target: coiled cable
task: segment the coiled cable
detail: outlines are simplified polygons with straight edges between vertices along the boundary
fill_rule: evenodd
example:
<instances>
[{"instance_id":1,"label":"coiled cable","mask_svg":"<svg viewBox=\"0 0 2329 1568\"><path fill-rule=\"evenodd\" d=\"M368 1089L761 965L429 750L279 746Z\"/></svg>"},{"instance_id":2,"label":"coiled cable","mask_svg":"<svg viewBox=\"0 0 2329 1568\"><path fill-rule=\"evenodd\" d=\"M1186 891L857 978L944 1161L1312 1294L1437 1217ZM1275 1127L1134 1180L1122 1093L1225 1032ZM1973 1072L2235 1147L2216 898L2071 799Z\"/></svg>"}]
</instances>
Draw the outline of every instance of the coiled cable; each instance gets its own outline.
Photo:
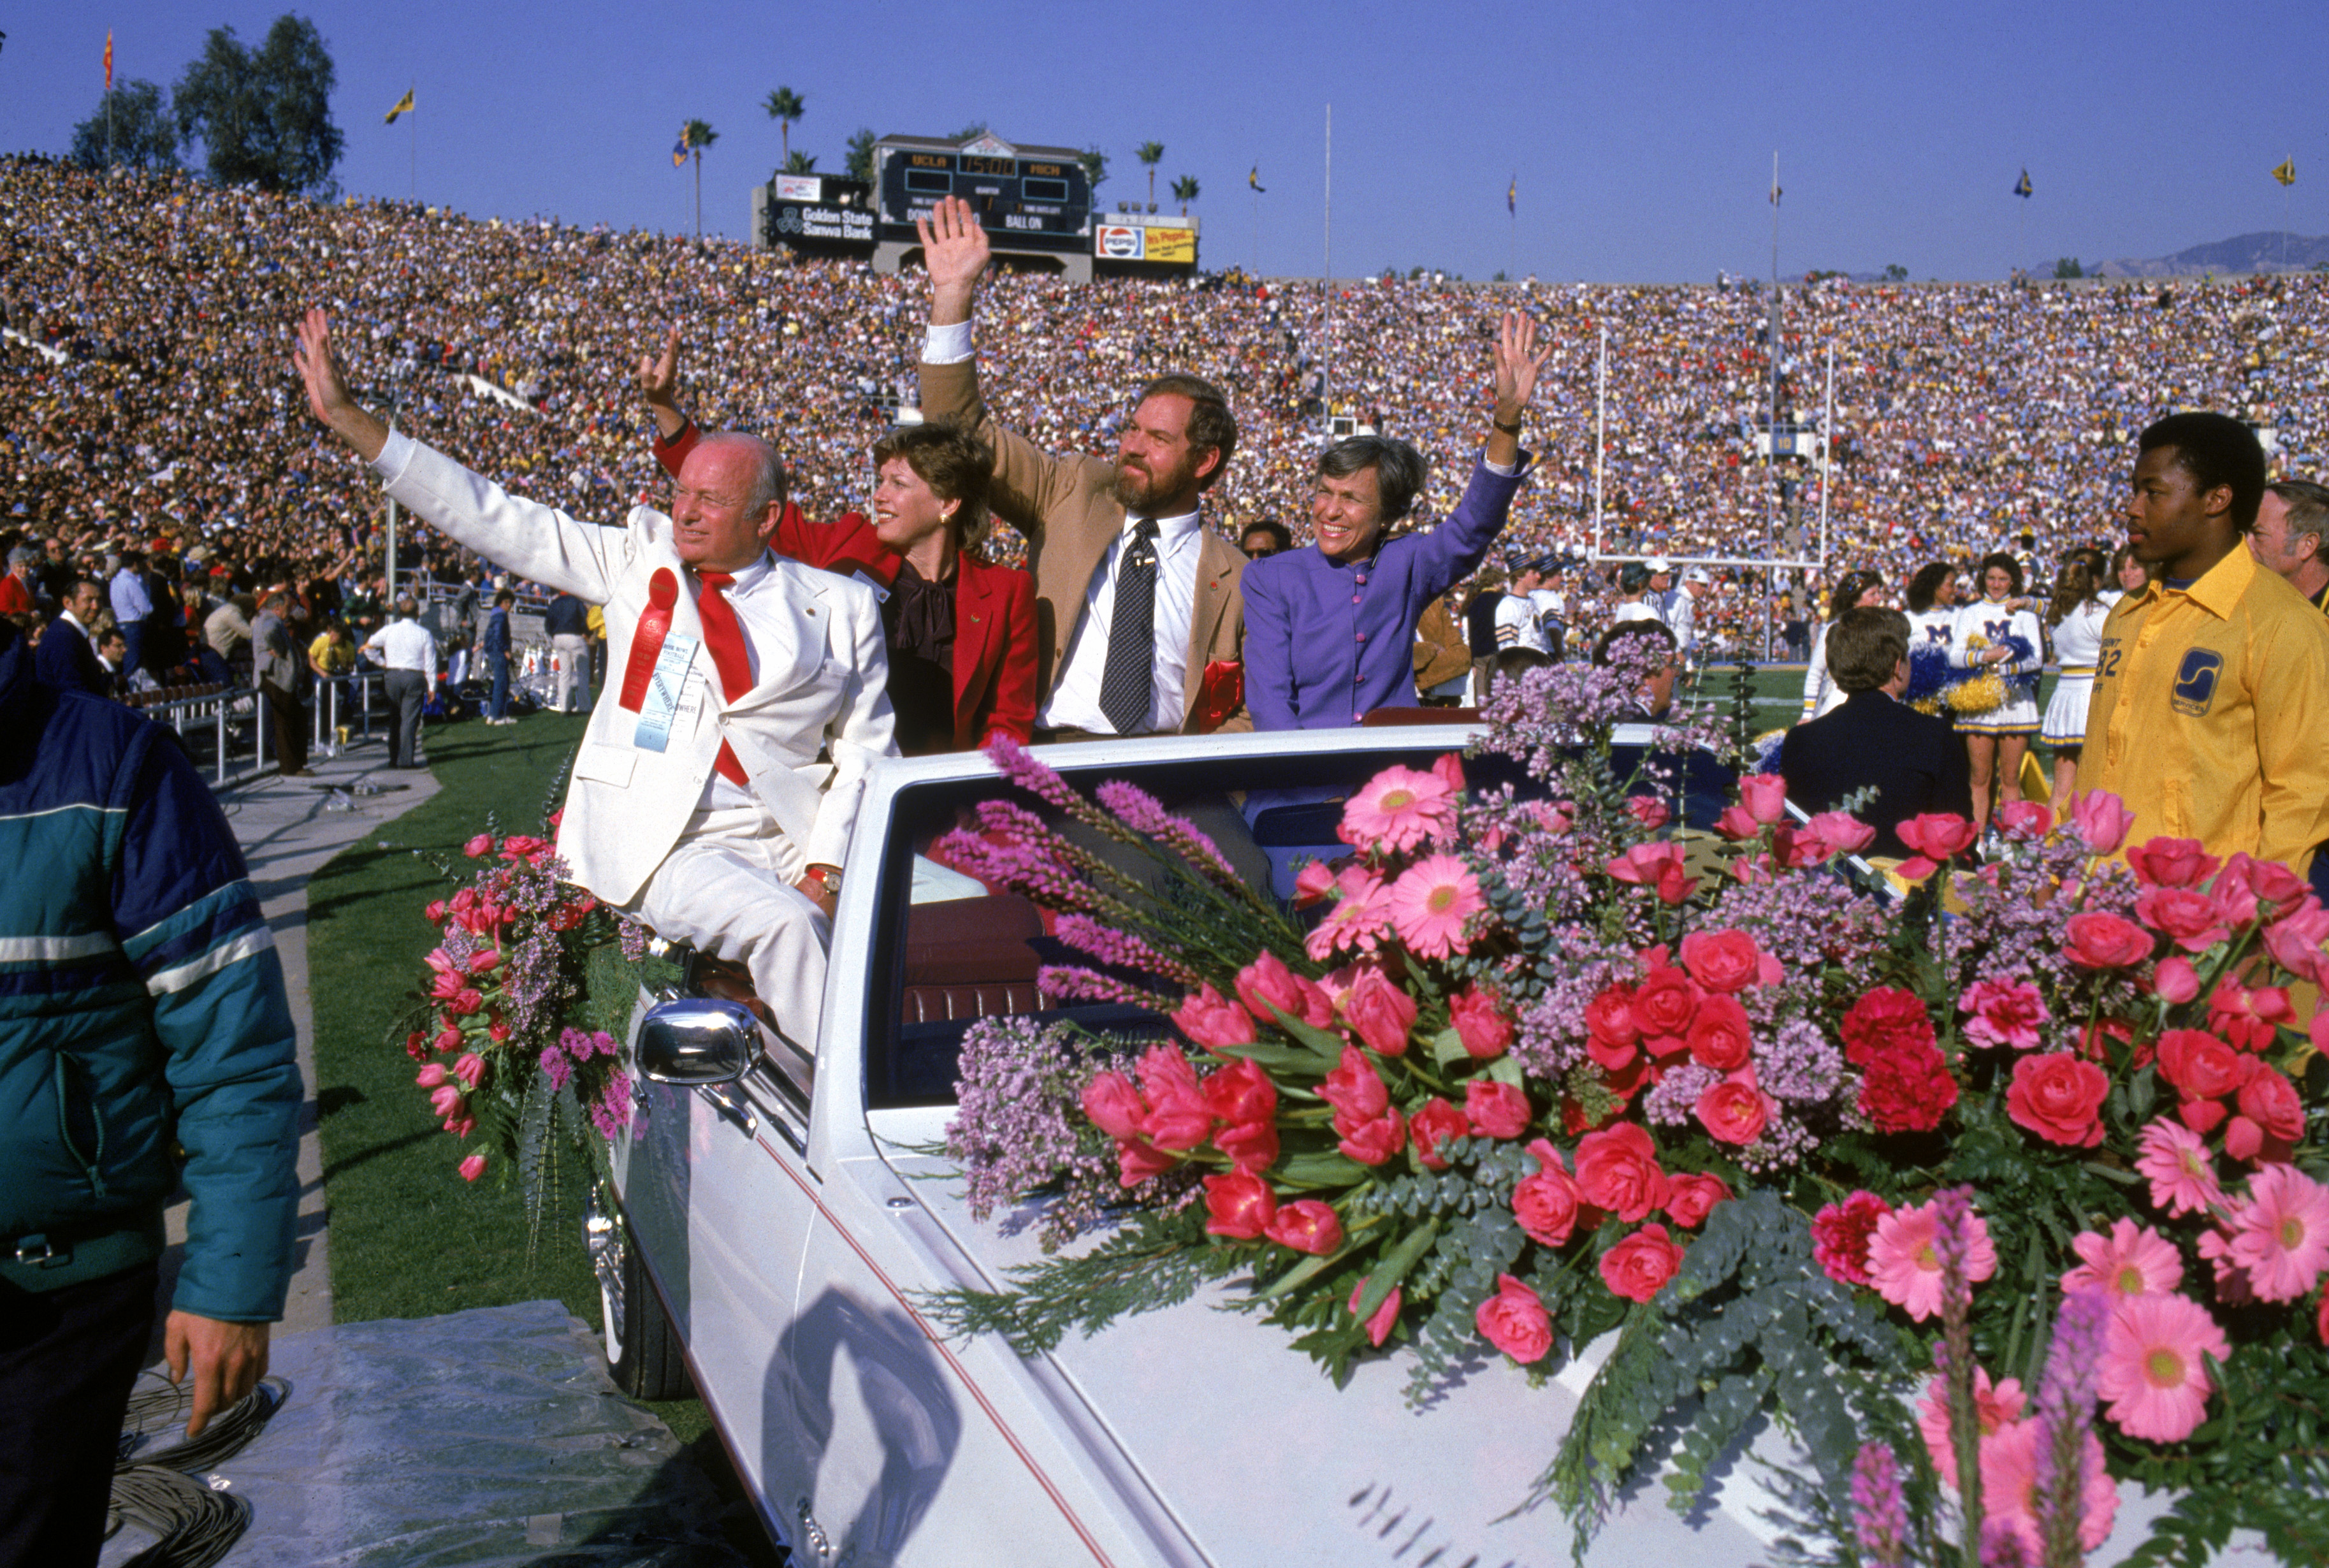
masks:
<instances>
[{"instance_id":1,"label":"coiled cable","mask_svg":"<svg viewBox=\"0 0 2329 1568\"><path fill-rule=\"evenodd\" d=\"M143 1373L127 1405L108 1506L108 1536L132 1524L158 1539L130 1560L126 1568L209 1568L222 1559L249 1527L252 1512L248 1502L198 1478L251 1442L288 1396L289 1384L281 1378L263 1378L240 1403L211 1418L200 1437L171 1442L169 1438L183 1431L192 1402L192 1382L172 1384L156 1372Z\"/></svg>"}]
</instances>

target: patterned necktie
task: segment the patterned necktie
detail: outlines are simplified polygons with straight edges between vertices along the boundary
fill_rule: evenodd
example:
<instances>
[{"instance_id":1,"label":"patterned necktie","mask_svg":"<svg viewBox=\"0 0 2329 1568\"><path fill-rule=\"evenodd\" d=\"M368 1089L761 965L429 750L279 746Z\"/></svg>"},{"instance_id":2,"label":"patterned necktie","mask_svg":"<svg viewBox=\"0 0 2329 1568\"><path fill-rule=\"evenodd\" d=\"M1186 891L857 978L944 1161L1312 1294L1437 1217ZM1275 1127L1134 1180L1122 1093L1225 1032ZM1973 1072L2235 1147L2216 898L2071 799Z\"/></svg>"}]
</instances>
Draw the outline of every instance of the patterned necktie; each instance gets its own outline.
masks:
<instances>
[{"instance_id":1,"label":"patterned necktie","mask_svg":"<svg viewBox=\"0 0 2329 1568\"><path fill-rule=\"evenodd\" d=\"M1108 653L1098 704L1117 734L1131 734L1145 727L1151 709L1154 681L1154 612L1157 564L1155 521L1145 517L1136 522L1119 565Z\"/></svg>"},{"instance_id":2,"label":"patterned necktie","mask_svg":"<svg viewBox=\"0 0 2329 1568\"><path fill-rule=\"evenodd\" d=\"M698 598L697 608L706 646L712 655L726 700L732 703L750 690L752 683L749 653L737 616L721 591L735 581L734 575L718 571L701 571L695 574L702 590ZM715 766L720 774L740 787L748 784L748 777L727 741L721 741Z\"/></svg>"}]
</instances>

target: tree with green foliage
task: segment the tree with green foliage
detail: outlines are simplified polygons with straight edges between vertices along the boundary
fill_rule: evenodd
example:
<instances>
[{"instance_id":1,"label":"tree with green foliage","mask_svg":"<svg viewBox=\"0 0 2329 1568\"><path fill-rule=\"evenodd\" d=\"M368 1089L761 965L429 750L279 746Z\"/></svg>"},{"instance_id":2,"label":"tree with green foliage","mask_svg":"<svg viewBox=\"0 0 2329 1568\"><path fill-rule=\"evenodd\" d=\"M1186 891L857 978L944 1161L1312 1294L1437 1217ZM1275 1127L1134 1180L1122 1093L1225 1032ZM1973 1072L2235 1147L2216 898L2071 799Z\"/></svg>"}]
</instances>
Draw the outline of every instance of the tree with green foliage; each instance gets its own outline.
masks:
<instances>
[{"instance_id":1,"label":"tree with green foliage","mask_svg":"<svg viewBox=\"0 0 2329 1568\"><path fill-rule=\"evenodd\" d=\"M2053 268L2053 277L2059 279L2075 279L2083 278L2085 274L2079 258L2073 257L2064 257L2058 260Z\"/></svg>"},{"instance_id":2,"label":"tree with green foliage","mask_svg":"<svg viewBox=\"0 0 2329 1568\"><path fill-rule=\"evenodd\" d=\"M816 156L803 152L797 152L788 154L781 172L791 175L807 175L816 173Z\"/></svg>"},{"instance_id":3,"label":"tree with green foliage","mask_svg":"<svg viewBox=\"0 0 2329 1568\"><path fill-rule=\"evenodd\" d=\"M874 176L874 147L877 137L869 127L861 127L846 142L846 173L848 177L871 184Z\"/></svg>"},{"instance_id":4,"label":"tree with green foliage","mask_svg":"<svg viewBox=\"0 0 2329 1568\"><path fill-rule=\"evenodd\" d=\"M147 172L178 167L177 137L160 89L151 82L131 78L114 89L109 108L102 99L92 117L76 126L70 156L74 162L93 169L112 163Z\"/></svg>"},{"instance_id":5,"label":"tree with green foliage","mask_svg":"<svg viewBox=\"0 0 2329 1568\"><path fill-rule=\"evenodd\" d=\"M1162 143L1152 140L1140 144L1135 154L1140 163L1146 166L1147 173L1149 206L1153 211L1155 204L1155 184L1156 165L1160 163L1165 149Z\"/></svg>"},{"instance_id":6,"label":"tree with green foliage","mask_svg":"<svg viewBox=\"0 0 2329 1568\"><path fill-rule=\"evenodd\" d=\"M324 40L312 22L289 12L275 19L258 51L245 46L230 25L214 28L174 89L173 107L181 142L204 144L209 175L222 185L254 185L272 193L332 193L334 170L342 154L344 137L330 118L330 94L335 83L335 69Z\"/></svg>"},{"instance_id":7,"label":"tree with green foliage","mask_svg":"<svg viewBox=\"0 0 2329 1568\"><path fill-rule=\"evenodd\" d=\"M779 87L769 93L764 101L767 113L779 123L784 164L788 172L791 159L788 133L790 125L805 117L805 99L787 87Z\"/></svg>"},{"instance_id":8,"label":"tree with green foliage","mask_svg":"<svg viewBox=\"0 0 2329 1568\"><path fill-rule=\"evenodd\" d=\"M702 235L701 213L701 152L716 141L718 134L708 123L699 119L690 119L684 124L681 142L692 153L694 165L694 184L696 239L701 241Z\"/></svg>"},{"instance_id":9,"label":"tree with green foliage","mask_svg":"<svg viewBox=\"0 0 2329 1568\"><path fill-rule=\"evenodd\" d=\"M1884 280L1896 282L1908 280L1909 272L1905 266L1896 262L1887 265L1883 270Z\"/></svg>"},{"instance_id":10,"label":"tree with green foliage","mask_svg":"<svg viewBox=\"0 0 2329 1568\"><path fill-rule=\"evenodd\" d=\"M1089 190L1096 194L1108 176L1108 156L1095 145L1078 155L1078 161L1081 163L1087 171Z\"/></svg>"},{"instance_id":11,"label":"tree with green foliage","mask_svg":"<svg viewBox=\"0 0 2329 1568\"><path fill-rule=\"evenodd\" d=\"M987 122L976 119L956 132L949 139L965 142L976 139L987 134L989 129Z\"/></svg>"},{"instance_id":12,"label":"tree with green foliage","mask_svg":"<svg viewBox=\"0 0 2329 1568\"><path fill-rule=\"evenodd\" d=\"M1172 187L1172 194L1181 204L1181 214L1186 216L1189 203L1198 198L1200 192L1199 181L1194 177L1185 175L1177 178Z\"/></svg>"}]
</instances>

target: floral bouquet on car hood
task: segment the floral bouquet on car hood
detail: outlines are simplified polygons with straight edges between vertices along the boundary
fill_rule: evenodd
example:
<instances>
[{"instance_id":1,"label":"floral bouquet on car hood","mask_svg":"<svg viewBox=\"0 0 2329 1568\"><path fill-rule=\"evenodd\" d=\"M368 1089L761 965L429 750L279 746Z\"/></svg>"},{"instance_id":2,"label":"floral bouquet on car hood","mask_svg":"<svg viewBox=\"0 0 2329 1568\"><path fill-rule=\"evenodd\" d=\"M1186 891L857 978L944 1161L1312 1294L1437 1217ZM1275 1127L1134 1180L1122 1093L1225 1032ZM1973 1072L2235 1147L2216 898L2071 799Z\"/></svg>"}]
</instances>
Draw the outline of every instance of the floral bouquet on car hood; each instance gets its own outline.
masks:
<instances>
[{"instance_id":1,"label":"floral bouquet on car hood","mask_svg":"<svg viewBox=\"0 0 2329 1568\"><path fill-rule=\"evenodd\" d=\"M1468 789L1460 760L1384 770L1347 799L1341 859L1306 867L1291 914L1242 883L1198 830L1127 783L1102 784L1093 800L1008 741L990 754L1046 811L998 800L935 851L961 871L1058 911L1057 935L1092 961L1044 971L1047 993L1143 1005L1171 1018L1178 1038L1135 1043L1007 1018L972 1028L951 1139L979 1214L1042 1192L1047 1246L1098 1228L1101 1239L1022 1270L1010 1291L942 1297L941 1317L1036 1350L1223 1279L1338 1379L1356 1357L1405 1351L1418 1403L1489 1346L1531 1379L1619 1330L1540 1488L1587 1534L1619 1489L1664 1468L1679 1509L1704 1495L1709 1467L1759 1413L1773 1412L1811 1458L1807 1478L1778 1482L1806 1519L1873 1561L2076 1560L2108 1532L2117 1477L2181 1492L2156 1540L2192 1553L2247 1523L2287 1553L2327 1541L2329 1188L2318 992L2329 914L2288 870L2167 839L2124 846L2128 814L2109 796L2001 810L2004 849L1975 868L1971 824L1942 816L1905 824L1912 897L1889 902L1843 868L1872 831L1844 812L1792 820L1776 777L1746 777L1712 836L1678 832L1660 800L1610 775L1608 735L1632 688L1624 673L1558 668L1499 685L1483 748L1524 763L1528 786ZM1138 873L1089 847L1097 833L1146 858Z\"/></svg>"}]
</instances>

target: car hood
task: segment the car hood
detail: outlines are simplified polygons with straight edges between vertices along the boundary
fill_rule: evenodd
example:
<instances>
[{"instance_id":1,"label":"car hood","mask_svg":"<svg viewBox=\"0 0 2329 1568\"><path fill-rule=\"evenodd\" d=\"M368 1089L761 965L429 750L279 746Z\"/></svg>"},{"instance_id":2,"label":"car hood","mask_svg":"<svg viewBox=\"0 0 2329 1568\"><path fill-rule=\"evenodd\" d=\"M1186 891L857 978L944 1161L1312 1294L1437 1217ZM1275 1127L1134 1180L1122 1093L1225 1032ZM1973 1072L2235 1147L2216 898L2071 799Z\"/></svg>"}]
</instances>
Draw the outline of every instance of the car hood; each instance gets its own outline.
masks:
<instances>
[{"instance_id":1,"label":"car hood","mask_svg":"<svg viewBox=\"0 0 2329 1568\"><path fill-rule=\"evenodd\" d=\"M1404 1397L1413 1357L1400 1352L1363 1361L1340 1390L1278 1328L1222 1307L1235 1293L1214 1286L1178 1307L1121 1319L1091 1337L1069 1337L1049 1358L1194 1542L1218 1567L1385 1564L1385 1568L1549 1568L1570 1559L1571 1531L1553 1507L1515 1513L1568 1431L1587 1381L1613 1341L1605 1338L1536 1388L1482 1344L1483 1362L1417 1411ZM1595 1565L1742 1564L1765 1559L1777 1532L1756 1515L1773 1505L1747 1460L1728 1464L1711 1506L1685 1519L1669 1511L1655 1483L1621 1500L1585 1560ZM1005 1282L1010 1267L1041 1259L1032 1231L972 1220L957 1181L915 1181L916 1196L993 1281ZM1780 1457L1784 1445L1768 1431L1761 1443Z\"/></svg>"}]
</instances>

